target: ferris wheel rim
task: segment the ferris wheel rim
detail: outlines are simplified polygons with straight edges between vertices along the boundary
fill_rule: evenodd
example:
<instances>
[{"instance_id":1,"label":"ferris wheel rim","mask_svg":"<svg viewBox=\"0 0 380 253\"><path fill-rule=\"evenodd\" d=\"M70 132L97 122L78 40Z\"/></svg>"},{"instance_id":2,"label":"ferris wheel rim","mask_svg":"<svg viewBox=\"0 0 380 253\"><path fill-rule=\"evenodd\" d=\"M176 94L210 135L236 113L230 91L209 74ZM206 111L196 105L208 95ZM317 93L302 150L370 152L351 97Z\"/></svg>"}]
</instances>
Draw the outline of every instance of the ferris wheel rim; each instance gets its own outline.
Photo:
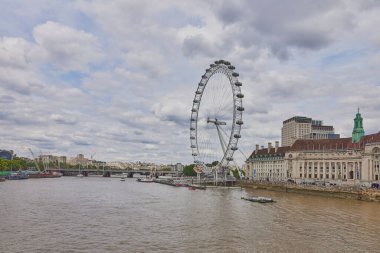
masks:
<instances>
[{"instance_id":1,"label":"ferris wheel rim","mask_svg":"<svg viewBox=\"0 0 380 253\"><path fill-rule=\"evenodd\" d=\"M241 137L240 133L243 122L242 119L242 113L244 109L242 102L244 96L241 92L242 83L238 79L239 74L235 71L235 67L230 62L222 60L218 60L207 68L205 73L202 77L197 87L194 98L191 112L190 125L190 135L192 154L194 158L194 163L199 164L204 163L196 158L200 156L198 141L198 121L199 109L204 91L211 77L217 73L224 74L228 79L231 87L233 100L233 112L231 129L227 145L222 158L218 163L222 166L228 166L229 162L233 160L233 155L237 148L238 141Z\"/></svg>"}]
</instances>

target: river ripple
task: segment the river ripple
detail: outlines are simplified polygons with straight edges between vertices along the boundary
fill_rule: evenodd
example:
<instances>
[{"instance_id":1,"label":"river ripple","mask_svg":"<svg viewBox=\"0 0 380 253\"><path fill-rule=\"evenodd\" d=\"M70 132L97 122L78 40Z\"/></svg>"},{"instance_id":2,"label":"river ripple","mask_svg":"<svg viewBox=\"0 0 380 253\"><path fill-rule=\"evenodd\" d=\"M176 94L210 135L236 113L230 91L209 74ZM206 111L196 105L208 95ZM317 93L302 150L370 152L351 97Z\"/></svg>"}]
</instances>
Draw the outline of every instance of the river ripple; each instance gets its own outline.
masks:
<instances>
[{"instance_id":1,"label":"river ripple","mask_svg":"<svg viewBox=\"0 0 380 253\"><path fill-rule=\"evenodd\" d=\"M115 178L90 177L86 178L63 177L58 179L32 179L21 181L9 181L0 183L0 252L237 252L380 252L380 204L287 193L247 190L202 190L191 191L186 188L177 188L153 183L149 184L138 183L132 178L123 182ZM240 200L241 195L263 195L272 197L278 202L271 204L259 204Z\"/></svg>"}]
</instances>

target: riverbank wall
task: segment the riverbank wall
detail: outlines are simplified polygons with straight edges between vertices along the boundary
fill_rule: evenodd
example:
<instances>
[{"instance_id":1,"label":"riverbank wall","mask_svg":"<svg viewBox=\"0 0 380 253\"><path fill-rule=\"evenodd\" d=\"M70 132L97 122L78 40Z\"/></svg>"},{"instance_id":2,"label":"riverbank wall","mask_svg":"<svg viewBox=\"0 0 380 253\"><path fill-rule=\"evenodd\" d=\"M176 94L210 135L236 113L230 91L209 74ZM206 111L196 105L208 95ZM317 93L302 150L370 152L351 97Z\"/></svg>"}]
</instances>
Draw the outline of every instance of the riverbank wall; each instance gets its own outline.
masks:
<instances>
[{"instance_id":1,"label":"riverbank wall","mask_svg":"<svg viewBox=\"0 0 380 253\"><path fill-rule=\"evenodd\" d=\"M365 201L376 202L380 203L380 190L367 189L363 190L351 188L338 188L340 187L332 188L324 188L316 186L308 186L293 184L277 184L265 182L246 181L242 180L237 182L236 181L236 186L240 186L246 188L261 189L265 190L285 192L319 196L336 198L347 199L351 199Z\"/></svg>"}]
</instances>

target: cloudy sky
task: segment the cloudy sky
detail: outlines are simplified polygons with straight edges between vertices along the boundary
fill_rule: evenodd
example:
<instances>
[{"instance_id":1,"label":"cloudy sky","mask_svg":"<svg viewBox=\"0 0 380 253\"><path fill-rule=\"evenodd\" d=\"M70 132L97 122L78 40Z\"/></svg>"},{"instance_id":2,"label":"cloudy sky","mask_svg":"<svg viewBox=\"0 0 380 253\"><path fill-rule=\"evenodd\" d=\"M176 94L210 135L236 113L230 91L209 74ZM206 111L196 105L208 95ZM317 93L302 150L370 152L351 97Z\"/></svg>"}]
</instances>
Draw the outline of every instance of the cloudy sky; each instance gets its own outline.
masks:
<instances>
[{"instance_id":1,"label":"cloudy sky","mask_svg":"<svg viewBox=\"0 0 380 253\"><path fill-rule=\"evenodd\" d=\"M270 141L280 140L282 121L295 115L309 116L333 125L338 133L345 137L350 136L357 107L361 109L366 133L378 132L380 115L380 5L378 1L283 0L201 1L162 0L158 1L128 0L59 1L43 0L26 1L16 0L0 0L0 149L13 149L17 154L31 157L26 148L31 148L37 153L73 156L79 152L89 156L94 153L97 160L144 161L163 163L192 162L189 138L189 117L195 90L205 69L216 59L225 59L235 65L243 84L242 91L245 95L241 148L248 155L256 144L265 145Z\"/></svg>"}]
</instances>

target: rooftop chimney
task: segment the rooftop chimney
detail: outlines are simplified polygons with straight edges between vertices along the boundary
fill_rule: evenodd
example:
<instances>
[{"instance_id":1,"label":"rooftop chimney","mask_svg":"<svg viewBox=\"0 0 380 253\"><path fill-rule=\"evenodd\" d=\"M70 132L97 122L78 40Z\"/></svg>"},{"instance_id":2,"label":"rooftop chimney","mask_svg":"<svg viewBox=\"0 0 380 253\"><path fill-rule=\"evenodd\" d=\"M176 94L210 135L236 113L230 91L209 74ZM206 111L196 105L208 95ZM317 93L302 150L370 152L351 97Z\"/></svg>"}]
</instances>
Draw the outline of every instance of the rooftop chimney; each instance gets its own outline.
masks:
<instances>
[{"instance_id":1,"label":"rooftop chimney","mask_svg":"<svg viewBox=\"0 0 380 253\"><path fill-rule=\"evenodd\" d=\"M276 153L279 147L279 141L276 141L275 144L275 151Z\"/></svg>"},{"instance_id":2,"label":"rooftop chimney","mask_svg":"<svg viewBox=\"0 0 380 253\"><path fill-rule=\"evenodd\" d=\"M269 154L272 147L272 143L270 142L268 142L268 152Z\"/></svg>"},{"instance_id":3,"label":"rooftop chimney","mask_svg":"<svg viewBox=\"0 0 380 253\"><path fill-rule=\"evenodd\" d=\"M255 154L257 154L259 149L259 145L257 143L256 145Z\"/></svg>"}]
</instances>

